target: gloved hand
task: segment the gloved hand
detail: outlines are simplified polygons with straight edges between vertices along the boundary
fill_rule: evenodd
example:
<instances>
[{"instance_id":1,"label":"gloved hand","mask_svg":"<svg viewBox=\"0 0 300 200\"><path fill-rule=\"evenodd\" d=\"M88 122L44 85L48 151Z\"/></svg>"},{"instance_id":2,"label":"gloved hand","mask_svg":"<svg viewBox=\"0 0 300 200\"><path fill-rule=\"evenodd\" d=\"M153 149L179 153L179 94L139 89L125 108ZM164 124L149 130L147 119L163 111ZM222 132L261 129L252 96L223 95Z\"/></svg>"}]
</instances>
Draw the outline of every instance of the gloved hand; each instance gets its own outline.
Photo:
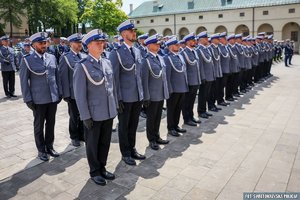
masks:
<instances>
[{"instance_id":1,"label":"gloved hand","mask_svg":"<svg viewBox=\"0 0 300 200\"><path fill-rule=\"evenodd\" d=\"M68 97L64 98L64 101L68 103L70 103L72 99L70 98L72 97Z\"/></svg>"},{"instance_id":2,"label":"gloved hand","mask_svg":"<svg viewBox=\"0 0 300 200\"><path fill-rule=\"evenodd\" d=\"M119 101L118 105L119 104L118 110L117 108L119 114L123 113L124 109L124 106L123 101Z\"/></svg>"},{"instance_id":3,"label":"gloved hand","mask_svg":"<svg viewBox=\"0 0 300 200\"><path fill-rule=\"evenodd\" d=\"M145 108L149 107L150 103L150 100L145 100L143 101L143 105Z\"/></svg>"},{"instance_id":4,"label":"gloved hand","mask_svg":"<svg viewBox=\"0 0 300 200\"><path fill-rule=\"evenodd\" d=\"M91 117L90 119L84 120L83 121L84 126L89 130L93 127L93 121Z\"/></svg>"},{"instance_id":5,"label":"gloved hand","mask_svg":"<svg viewBox=\"0 0 300 200\"><path fill-rule=\"evenodd\" d=\"M35 104L31 101L30 101L26 103L27 107L33 111L35 111Z\"/></svg>"}]
</instances>

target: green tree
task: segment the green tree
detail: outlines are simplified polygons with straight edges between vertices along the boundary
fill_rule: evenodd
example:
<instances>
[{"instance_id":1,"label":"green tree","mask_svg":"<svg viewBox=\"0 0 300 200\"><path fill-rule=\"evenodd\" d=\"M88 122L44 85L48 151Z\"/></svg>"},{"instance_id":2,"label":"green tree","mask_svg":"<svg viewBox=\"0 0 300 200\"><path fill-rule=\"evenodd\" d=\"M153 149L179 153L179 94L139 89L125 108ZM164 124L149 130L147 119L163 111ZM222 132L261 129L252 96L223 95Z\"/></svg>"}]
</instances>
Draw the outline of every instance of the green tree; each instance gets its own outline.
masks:
<instances>
[{"instance_id":1,"label":"green tree","mask_svg":"<svg viewBox=\"0 0 300 200\"><path fill-rule=\"evenodd\" d=\"M24 5L22 0L1 0L0 7L0 19L3 19L5 23L9 23L10 29L10 35L12 38L13 30L13 26L20 28L22 24L22 20L21 18L22 14L24 16L25 14L23 8L24 10Z\"/></svg>"},{"instance_id":2,"label":"green tree","mask_svg":"<svg viewBox=\"0 0 300 200\"><path fill-rule=\"evenodd\" d=\"M67 0L69 1L61 0L26 0L28 17L29 22L30 34L34 33L38 31L44 31L49 28L53 28L57 33L66 35L70 35L73 31L73 27L77 22L77 17L78 9L77 0Z\"/></svg>"},{"instance_id":3,"label":"green tree","mask_svg":"<svg viewBox=\"0 0 300 200\"><path fill-rule=\"evenodd\" d=\"M95 0L91 1L88 1L86 5L85 10L81 18L83 22L88 23L93 27L91 28L97 28L102 29L102 30L110 35L112 35L116 34L117 30L116 29L117 27L120 23L128 18L126 14L122 11L120 9L121 4L122 6L122 1L117 1L117 3L114 2L109 0Z\"/></svg>"}]
</instances>

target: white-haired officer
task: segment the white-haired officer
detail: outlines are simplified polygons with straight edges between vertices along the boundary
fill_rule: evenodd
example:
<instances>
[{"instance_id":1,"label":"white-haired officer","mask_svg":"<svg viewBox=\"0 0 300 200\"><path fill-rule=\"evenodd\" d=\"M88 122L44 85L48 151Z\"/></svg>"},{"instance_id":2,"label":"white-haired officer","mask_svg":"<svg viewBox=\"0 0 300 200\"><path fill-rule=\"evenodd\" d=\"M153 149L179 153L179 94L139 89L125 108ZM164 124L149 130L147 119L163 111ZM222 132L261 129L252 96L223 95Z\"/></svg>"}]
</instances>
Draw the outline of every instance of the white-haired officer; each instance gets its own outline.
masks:
<instances>
[{"instance_id":1,"label":"white-haired officer","mask_svg":"<svg viewBox=\"0 0 300 200\"><path fill-rule=\"evenodd\" d=\"M89 52L88 56L75 65L73 80L75 100L79 111L81 120L83 120L87 159L89 164L91 178L97 185L106 185L106 179L111 180L115 178L114 174L107 171L105 167L107 162L107 158L110 145L113 120L117 113L117 101L112 66L109 60L101 56L104 49L105 40L105 36L99 29L95 29L86 34L81 41L87 46Z\"/></svg>"}]
</instances>

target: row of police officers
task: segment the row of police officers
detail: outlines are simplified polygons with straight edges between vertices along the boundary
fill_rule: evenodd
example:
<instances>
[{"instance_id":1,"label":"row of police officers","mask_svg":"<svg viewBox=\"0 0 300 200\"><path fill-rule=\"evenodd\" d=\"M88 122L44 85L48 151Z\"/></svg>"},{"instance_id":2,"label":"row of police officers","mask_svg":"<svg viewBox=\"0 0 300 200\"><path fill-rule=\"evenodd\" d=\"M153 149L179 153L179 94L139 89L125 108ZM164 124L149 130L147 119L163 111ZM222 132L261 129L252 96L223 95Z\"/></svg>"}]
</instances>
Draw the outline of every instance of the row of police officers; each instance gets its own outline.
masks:
<instances>
[{"instance_id":1,"label":"row of police officers","mask_svg":"<svg viewBox=\"0 0 300 200\"><path fill-rule=\"evenodd\" d=\"M20 68L21 89L24 101L33 112L34 120L34 135L39 158L45 161L49 160L49 155L55 157L60 155L53 149L54 137L54 128L57 105L62 99L68 103L69 123L69 131L73 146L80 146L80 141L85 141L87 158L90 169L90 177L96 184L105 185L107 180L111 180L115 178L114 174L105 169L112 133L113 119L118 116L118 127L119 145L123 161L129 165L136 165L136 160L143 160L147 158L136 150L136 133L142 108L146 114L146 131L150 149L159 150L159 145L166 145L170 142L162 138L159 131L163 107L165 100L167 107L167 122L168 134L177 137L188 131L180 127L179 122L182 111L184 123L189 126L196 126L201 122L198 117L208 118L213 115L207 111L216 112L222 109L218 106L229 106L228 101L235 101L237 97L248 91L254 83L265 80L270 74L273 53L272 36L266 38L264 33L260 33L256 38L244 37L240 34L236 35L216 34L209 36L205 31L197 35L193 33L186 35L181 42L174 35L163 42L161 35L157 34L151 36L147 34L139 36L139 45L135 46L137 38L134 21L127 20L118 26L118 30L124 42L115 45L111 52L106 52L106 35L96 28L85 35L75 34L68 37L70 44L70 51L61 55L58 62L56 57L47 51L47 33L41 32L32 35L30 39L34 52L24 55ZM194 113L194 105L198 97L197 114ZM82 53L82 43L86 48L87 54Z\"/></svg>"}]
</instances>

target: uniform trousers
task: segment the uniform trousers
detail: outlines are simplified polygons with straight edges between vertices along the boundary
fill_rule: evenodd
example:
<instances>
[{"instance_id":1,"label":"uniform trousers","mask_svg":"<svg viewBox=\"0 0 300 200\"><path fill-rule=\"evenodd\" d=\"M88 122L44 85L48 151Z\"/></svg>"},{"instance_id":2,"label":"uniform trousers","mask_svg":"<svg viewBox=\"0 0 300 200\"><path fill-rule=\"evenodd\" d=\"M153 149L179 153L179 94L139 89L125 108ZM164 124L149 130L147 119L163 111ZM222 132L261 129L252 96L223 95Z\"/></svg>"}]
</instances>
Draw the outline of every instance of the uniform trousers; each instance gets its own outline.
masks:
<instances>
[{"instance_id":1,"label":"uniform trousers","mask_svg":"<svg viewBox=\"0 0 300 200\"><path fill-rule=\"evenodd\" d=\"M189 86L189 92L188 92L185 94L183 110L183 118L185 122L187 122L193 119L194 116L193 111L195 101L199 87L199 85L192 85L194 86Z\"/></svg>"},{"instance_id":2,"label":"uniform trousers","mask_svg":"<svg viewBox=\"0 0 300 200\"><path fill-rule=\"evenodd\" d=\"M146 125L146 129L147 137L149 142L153 142L157 141L160 137L159 129L160 127L161 118L163 105L164 101L163 100L161 101L151 101L149 106L146 109L147 114Z\"/></svg>"},{"instance_id":3,"label":"uniform trousers","mask_svg":"<svg viewBox=\"0 0 300 200\"><path fill-rule=\"evenodd\" d=\"M3 86L6 97L7 96L13 95L15 91L15 71L2 71Z\"/></svg>"},{"instance_id":4,"label":"uniform trousers","mask_svg":"<svg viewBox=\"0 0 300 200\"><path fill-rule=\"evenodd\" d=\"M110 146L112 129L113 122L113 118L101 121L94 121L91 129L86 129L88 128L84 127L84 132L86 147L86 153L89 166L90 170L90 176L92 177L101 175L101 171L102 172L106 170L105 168L107 161L108 154Z\"/></svg>"},{"instance_id":5,"label":"uniform trousers","mask_svg":"<svg viewBox=\"0 0 300 200\"><path fill-rule=\"evenodd\" d=\"M118 115L119 124L118 128L119 142L120 149L122 156L126 157L131 156L131 152L132 153L136 143L136 133L138 125L140 112L142 107L142 102L139 101L137 102L128 103L124 102L124 108L123 112Z\"/></svg>"},{"instance_id":6,"label":"uniform trousers","mask_svg":"<svg viewBox=\"0 0 300 200\"><path fill-rule=\"evenodd\" d=\"M70 138L73 139L83 140L84 138L83 126L83 122L80 120L80 116L78 108L75 100L74 99L70 99L72 100L68 101L68 105L69 121L69 128Z\"/></svg>"},{"instance_id":7,"label":"uniform trousers","mask_svg":"<svg viewBox=\"0 0 300 200\"><path fill-rule=\"evenodd\" d=\"M217 96L217 102L220 103L224 102L225 91L225 87L227 91L228 80L229 74L230 73L223 73L223 77L220 80L219 84L219 88L218 88L219 90Z\"/></svg>"},{"instance_id":8,"label":"uniform trousers","mask_svg":"<svg viewBox=\"0 0 300 200\"><path fill-rule=\"evenodd\" d=\"M46 148L51 149L53 149L54 138L54 134L55 120L57 108L57 103L49 103L45 104L35 104L33 112L34 120L33 125L34 123L34 134L36 146L39 152L46 152ZM45 128L45 133L44 130L44 126Z\"/></svg>"},{"instance_id":9,"label":"uniform trousers","mask_svg":"<svg viewBox=\"0 0 300 200\"><path fill-rule=\"evenodd\" d=\"M167 126L168 130L175 130L178 126L180 118L180 113L181 113L185 95L185 93L172 93L167 101Z\"/></svg>"}]
</instances>

